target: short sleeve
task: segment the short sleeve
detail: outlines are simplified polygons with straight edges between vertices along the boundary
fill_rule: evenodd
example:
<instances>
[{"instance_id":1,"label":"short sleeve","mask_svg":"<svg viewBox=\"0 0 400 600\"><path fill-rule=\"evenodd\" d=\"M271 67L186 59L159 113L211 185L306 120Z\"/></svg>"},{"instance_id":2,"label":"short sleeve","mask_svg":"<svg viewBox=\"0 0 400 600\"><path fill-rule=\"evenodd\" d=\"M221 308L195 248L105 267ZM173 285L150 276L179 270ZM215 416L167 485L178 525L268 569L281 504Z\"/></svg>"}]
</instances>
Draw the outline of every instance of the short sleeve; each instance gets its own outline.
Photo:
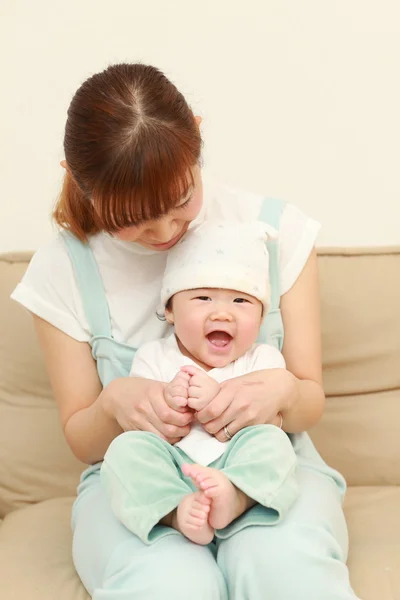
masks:
<instances>
[{"instance_id":1,"label":"short sleeve","mask_svg":"<svg viewBox=\"0 0 400 600\"><path fill-rule=\"evenodd\" d=\"M315 244L320 228L320 224L316 221L308 217L295 206L291 204L286 204L281 217L279 236L279 261L280 275L281 295L287 292L293 285L302 271Z\"/></svg>"},{"instance_id":2,"label":"short sleeve","mask_svg":"<svg viewBox=\"0 0 400 600\"><path fill-rule=\"evenodd\" d=\"M250 370L255 371L267 369L271 368L286 368L286 364L283 355L274 347L270 345L266 344L259 344L254 347L251 358L251 363Z\"/></svg>"},{"instance_id":3,"label":"short sleeve","mask_svg":"<svg viewBox=\"0 0 400 600\"><path fill-rule=\"evenodd\" d=\"M23 278L12 293L11 298L21 304L24 308L45 320L71 337L82 342L89 341L91 336L84 312L72 265L66 248L60 235L46 245L40 248L33 257Z\"/></svg>"}]
</instances>

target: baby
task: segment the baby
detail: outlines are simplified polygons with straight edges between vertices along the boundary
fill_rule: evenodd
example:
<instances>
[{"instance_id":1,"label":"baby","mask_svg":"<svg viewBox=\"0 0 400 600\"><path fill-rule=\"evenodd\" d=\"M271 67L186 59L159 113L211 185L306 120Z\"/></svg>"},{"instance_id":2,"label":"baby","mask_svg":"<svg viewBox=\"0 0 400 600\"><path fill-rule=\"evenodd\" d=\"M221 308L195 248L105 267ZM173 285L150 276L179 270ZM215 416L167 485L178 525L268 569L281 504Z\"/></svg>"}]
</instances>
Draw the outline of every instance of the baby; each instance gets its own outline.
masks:
<instances>
[{"instance_id":1,"label":"baby","mask_svg":"<svg viewBox=\"0 0 400 600\"><path fill-rule=\"evenodd\" d=\"M227 442L221 442L207 432L198 421L194 421L189 434L173 446L151 432L131 431L120 435L110 445L103 462L101 476L116 517L147 544L164 535L179 532L198 544L209 544L214 537L227 537L242 527L254 524L274 525L282 518L296 499L298 491L295 472L296 457L288 436L276 425L255 425L235 432L234 421L229 421L229 405L225 411L228 422L223 429ZM274 237L277 233L266 224L257 222L205 223L187 233L181 241L169 251L161 294L166 319L176 330L169 337L145 344L136 352L130 375L167 382L164 393L167 404L176 410L189 407L195 415L219 395L224 381L259 370L285 367L283 356L274 346L256 343L261 323L269 310L270 292L268 279L269 259L266 244L267 236ZM253 506L259 506L252 521L238 518Z\"/></svg>"}]
</instances>

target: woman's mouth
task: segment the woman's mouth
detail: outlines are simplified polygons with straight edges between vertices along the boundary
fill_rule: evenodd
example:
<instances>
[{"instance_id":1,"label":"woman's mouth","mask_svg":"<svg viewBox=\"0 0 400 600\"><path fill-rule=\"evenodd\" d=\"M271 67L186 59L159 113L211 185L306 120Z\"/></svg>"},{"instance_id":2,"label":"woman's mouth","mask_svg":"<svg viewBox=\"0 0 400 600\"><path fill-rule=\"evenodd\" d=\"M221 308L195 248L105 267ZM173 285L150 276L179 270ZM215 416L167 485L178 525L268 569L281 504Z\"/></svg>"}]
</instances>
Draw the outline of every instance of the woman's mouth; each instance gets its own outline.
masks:
<instances>
[{"instance_id":1,"label":"woman's mouth","mask_svg":"<svg viewBox=\"0 0 400 600\"><path fill-rule=\"evenodd\" d=\"M153 243L149 242L149 245L155 249L160 250L166 250L172 247L177 243L187 230L187 226L184 226L178 235L171 239L167 242L158 244L159 243Z\"/></svg>"}]
</instances>

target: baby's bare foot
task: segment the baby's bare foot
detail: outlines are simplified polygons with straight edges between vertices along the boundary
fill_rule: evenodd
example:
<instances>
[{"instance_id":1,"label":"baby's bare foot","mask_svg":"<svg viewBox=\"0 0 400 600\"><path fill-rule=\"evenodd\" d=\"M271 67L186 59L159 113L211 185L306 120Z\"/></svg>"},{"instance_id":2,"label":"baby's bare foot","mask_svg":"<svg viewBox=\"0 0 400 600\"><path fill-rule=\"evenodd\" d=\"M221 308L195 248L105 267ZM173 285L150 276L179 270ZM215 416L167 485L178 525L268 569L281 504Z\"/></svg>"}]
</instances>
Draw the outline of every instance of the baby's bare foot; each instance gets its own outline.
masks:
<instances>
[{"instance_id":1,"label":"baby's bare foot","mask_svg":"<svg viewBox=\"0 0 400 600\"><path fill-rule=\"evenodd\" d=\"M172 523L174 527L189 539L197 544L206 545L210 543L214 536L214 530L208 522L208 517L210 510L211 500L201 491L186 495L177 508L175 518Z\"/></svg>"},{"instance_id":2,"label":"baby's bare foot","mask_svg":"<svg viewBox=\"0 0 400 600\"><path fill-rule=\"evenodd\" d=\"M235 487L232 483L222 472L210 467L206 467L196 464L190 465L185 463L181 468L185 475L191 478L198 489L203 492L205 497L211 499L211 505L208 518L209 525L216 529L221 529L225 527L244 512L253 502L242 491Z\"/></svg>"}]
</instances>

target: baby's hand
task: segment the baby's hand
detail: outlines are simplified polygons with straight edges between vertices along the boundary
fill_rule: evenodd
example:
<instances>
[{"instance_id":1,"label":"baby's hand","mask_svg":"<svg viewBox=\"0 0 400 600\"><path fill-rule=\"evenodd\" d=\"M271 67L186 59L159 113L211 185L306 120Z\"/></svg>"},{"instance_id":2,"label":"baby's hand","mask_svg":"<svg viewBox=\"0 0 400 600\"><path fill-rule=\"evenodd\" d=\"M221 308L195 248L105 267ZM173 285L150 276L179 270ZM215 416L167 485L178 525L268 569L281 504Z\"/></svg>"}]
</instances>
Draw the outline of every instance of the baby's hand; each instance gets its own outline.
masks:
<instances>
[{"instance_id":1,"label":"baby's hand","mask_svg":"<svg viewBox=\"0 0 400 600\"><path fill-rule=\"evenodd\" d=\"M179 371L171 382L166 385L164 391L164 398L169 407L178 411L188 406L189 385L190 375L184 372Z\"/></svg>"},{"instance_id":2,"label":"baby's hand","mask_svg":"<svg viewBox=\"0 0 400 600\"><path fill-rule=\"evenodd\" d=\"M188 392L188 406L196 411L202 410L206 406L213 400L220 391L221 387L220 384L211 377L204 371L196 367L187 365L189 366L181 367L181 371L186 375L190 376Z\"/></svg>"}]
</instances>

